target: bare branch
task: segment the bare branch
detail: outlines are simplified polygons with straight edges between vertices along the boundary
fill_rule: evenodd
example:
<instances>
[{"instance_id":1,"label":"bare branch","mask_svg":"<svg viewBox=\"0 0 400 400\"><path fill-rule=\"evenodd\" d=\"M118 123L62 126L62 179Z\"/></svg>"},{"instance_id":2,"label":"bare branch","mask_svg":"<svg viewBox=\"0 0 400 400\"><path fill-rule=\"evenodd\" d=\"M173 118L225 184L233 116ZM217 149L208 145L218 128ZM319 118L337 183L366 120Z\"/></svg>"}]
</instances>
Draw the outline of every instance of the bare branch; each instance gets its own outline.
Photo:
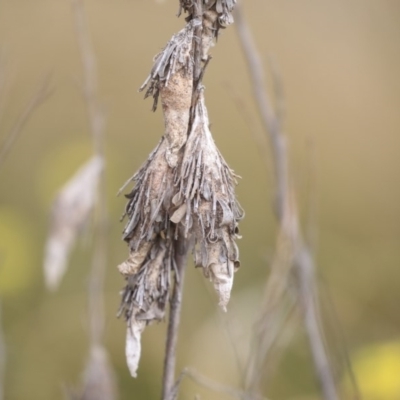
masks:
<instances>
[{"instance_id":1,"label":"bare branch","mask_svg":"<svg viewBox=\"0 0 400 400\"><path fill-rule=\"evenodd\" d=\"M287 253L291 259L290 263L297 278L295 282L300 301L300 305L308 337L316 374L325 400L336 400L338 397L327 353L324 344L322 328L318 324L319 314L314 273L315 265L308 248L303 241L299 225L299 221L293 195L291 195L289 173L289 164L286 144L279 116L274 111L269 98L265 89L263 66L251 35L249 27L244 19L241 7L237 7L236 11L237 31L248 66L253 85L253 90L257 103L262 121L269 136L275 169L277 192L275 205L278 219L281 225L282 233L290 243Z\"/></svg>"},{"instance_id":2,"label":"bare branch","mask_svg":"<svg viewBox=\"0 0 400 400\"><path fill-rule=\"evenodd\" d=\"M170 400L175 380L176 353L178 338L178 333L180 322L181 306L184 284L184 277L187 260L187 255L188 249L183 240L180 240L175 242L175 254L176 272L174 286L172 296L170 302L170 310L168 326L165 353L162 392L162 400Z\"/></svg>"},{"instance_id":3,"label":"bare branch","mask_svg":"<svg viewBox=\"0 0 400 400\"><path fill-rule=\"evenodd\" d=\"M0 147L0 166L4 162L10 151L13 146L20 135L24 127L29 120L35 110L48 98L51 93L49 89L49 76L46 76L39 84L37 88L29 101L20 115L18 119L11 130L6 136L4 143Z\"/></svg>"},{"instance_id":4,"label":"bare branch","mask_svg":"<svg viewBox=\"0 0 400 400\"><path fill-rule=\"evenodd\" d=\"M317 298L315 278L314 274L315 266L312 258L307 247L304 244L298 251L295 258L294 265L299 283L299 294L305 325L310 347L312 354L314 363L315 371L319 381L323 395L326 400L333 400L338 399L334 380L330 364L324 343L322 328L319 323L319 311L317 303Z\"/></svg>"},{"instance_id":5,"label":"bare branch","mask_svg":"<svg viewBox=\"0 0 400 400\"><path fill-rule=\"evenodd\" d=\"M100 173L97 197L96 196L95 212L94 235L95 239L89 283L89 308L91 352L85 371L81 400L92 400L97 399L112 400L118 397L114 373L106 351L102 344L104 329L104 279L107 262L107 229L108 221L106 200L105 171L104 166ZM84 5L82 0L71 0L73 14L83 70L83 91L87 109L89 123L93 140L94 155L105 162L104 152L105 138L105 124L106 118L104 110L99 101L96 59L90 39L89 29L86 20Z\"/></svg>"}]
</instances>

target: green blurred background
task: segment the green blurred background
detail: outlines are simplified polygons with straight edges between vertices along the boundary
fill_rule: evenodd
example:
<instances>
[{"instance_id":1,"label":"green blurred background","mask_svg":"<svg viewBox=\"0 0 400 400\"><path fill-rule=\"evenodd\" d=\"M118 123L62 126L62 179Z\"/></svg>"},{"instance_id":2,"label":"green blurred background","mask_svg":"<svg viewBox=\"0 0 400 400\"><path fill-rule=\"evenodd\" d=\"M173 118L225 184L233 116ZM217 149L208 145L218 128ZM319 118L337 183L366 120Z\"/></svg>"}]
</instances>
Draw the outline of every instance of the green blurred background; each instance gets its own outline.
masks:
<instances>
[{"instance_id":1,"label":"green blurred background","mask_svg":"<svg viewBox=\"0 0 400 400\"><path fill-rule=\"evenodd\" d=\"M303 219L316 232L318 273L324 293L329 291L334 305L323 305L322 312L330 315L334 307L339 323L365 399L400 399L400 9L399 0L338 0L333 2L312 0L246 0L243 7L266 65L270 54L277 61L284 84L287 116L285 125L291 153L291 164ZM36 110L0 171L0 296L3 307L3 326L7 349L5 400L61 399L63 382L78 384L88 353L86 296L90 259L90 231L73 251L68 272L56 294L47 292L43 283L42 265L50 205L58 189L92 153L85 107L80 91L82 73L69 0L1 0L0 5L0 42L6 85L0 125L0 141L4 140L43 75L51 71L54 94ZM236 275L229 315L235 326L227 328L209 283L192 267L187 274L180 338L179 367L192 366L217 381L238 386L241 380L234 354L245 350L269 271L269 263L274 252L276 229L271 207L274 184L270 159L266 170L252 132L262 130L251 93L247 71L233 26L222 33L205 77L206 97L215 140L227 161L242 178L236 192L247 214L241 225L241 269ZM109 256L106 284L106 345L118 378L121 399L157 399L160 393L165 327L163 323L149 327L144 334L142 359L137 380L130 378L124 357L125 323L115 318L123 281L115 267L127 257L127 246L120 240L122 228L119 218L126 202L114 196L124 181L141 165L164 131L161 113L151 114L151 101L136 92L151 68L152 58L185 22L176 18L177 0L86 0L86 10L98 63L100 94L107 110L107 195L110 217ZM319 399L304 331L298 326L289 348L266 381L266 393L270 399ZM185 380L182 398L193 398L197 392L207 399L226 399ZM336 338L336 343L340 348L343 338Z\"/></svg>"}]
</instances>

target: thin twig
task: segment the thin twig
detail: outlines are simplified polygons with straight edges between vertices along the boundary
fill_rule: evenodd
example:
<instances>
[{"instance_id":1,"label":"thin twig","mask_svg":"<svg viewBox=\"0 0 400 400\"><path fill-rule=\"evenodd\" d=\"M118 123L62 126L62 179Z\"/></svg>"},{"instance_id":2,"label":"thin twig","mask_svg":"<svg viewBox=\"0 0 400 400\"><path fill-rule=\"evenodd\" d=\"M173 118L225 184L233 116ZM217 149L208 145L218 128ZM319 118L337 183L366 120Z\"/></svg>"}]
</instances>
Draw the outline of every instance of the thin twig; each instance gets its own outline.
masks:
<instances>
[{"instance_id":1,"label":"thin twig","mask_svg":"<svg viewBox=\"0 0 400 400\"><path fill-rule=\"evenodd\" d=\"M20 135L24 127L29 120L34 111L47 99L52 92L49 89L49 76L46 76L39 84L37 88L29 101L20 115L18 119L11 130L6 137L5 141L0 147L0 166L4 162L10 151L13 146Z\"/></svg>"},{"instance_id":2,"label":"thin twig","mask_svg":"<svg viewBox=\"0 0 400 400\"><path fill-rule=\"evenodd\" d=\"M265 88L263 67L248 26L244 18L239 5L236 9L236 28L248 66L253 85L253 90L257 103L262 121L269 136L275 169L277 191L275 207L282 231L292 243L292 265L297 278L296 282L305 326L313 359L316 374L325 400L334 400L338 398L332 372L323 339L323 333L319 323L316 288L314 273L315 265L308 248L303 241L299 225L299 220L293 198L290 194L288 159L287 148L280 121L273 109Z\"/></svg>"},{"instance_id":3,"label":"thin twig","mask_svg":"<svg viewBox=\"0 0 400 400\"><path fill-rule=\"evenodd\" d=\"M80 53L83 70L83 91L87 109L89 122L93 140L94 153L104 160L105 124L105 114L98 97L98 85L96 59L91 42L83 4L82 0L71 0L76 32ZM107 215L105 181L104 172L104 167L100 178L95 213L96 211L94 228L95 236L95 242L89 284L89 304L90 326L90 334L92 341L92 345L101 343L102 336L104 329L104 300L103 296L104 284L104 278L107 260Z\"/></svg>"},{"instance_id":4,"label":"thin twig","mask_svg":"<svg viewBox=\"0 0 400 400\"><path fill-rule=\"evenodd\" d=\"M275 203L275 211L280 221L283 217L283 208L288 200L288 171L286 143L284 136L281 133L281 126L280 122L275 116L271 102L265 91L265 82L262 62L254 43L251 33L241 11L242 7L237 5L235 11L235 25L246 61L247 61L251 79L254 96L256 100L261 118L265 128L269 136L272 152L275 175L276 192Z\"/></svg>"},{"instance_id":5,"label":"thin twig","mask_svg":"<svg viewBox=\"0 0 400 400\"><path fill-rule=\"evenodd\" d=\"M90 341L91 347L89 361L85 369L84 384L81 400L103 399L112 400L117 398L117 388L114 374L108 359L106 351L102 343L105 328L104 303L104 280L107 262L108 222L106 194L105 169L105 157L104 153L105 141L106 116L98 94L98 86L96 58L90 38L90 33L87 22L83 0L71 0L77 38L83 70L83 91L93 143L93 149L95 156L103 161L103 167L100 172L95 205L94 226L94 244L88 290Z\"/></svg>"},{"instance_id":6,"label":"thin twig","mask_svg":"<svg viewBox=\"0 0 400 400\"><path fill-rule=\"evenodd\" d=\"M176 273L173 291L170 303L170 309L167 334L165 354L164 365L164 369L162 389L162 400L169 400L171 396L174 385L175 379L176 353L180 320L181 307L184 283L184 276L187 260L187 255L188 249L184 239L180 238L175 242L175 253Z\"/></svg>"},{"instance_id":7,"label":"thin twig","mask_svg":"<svg viewBox=\"0 0 400 400\"><path fill-rule=\"evenodd\" d=\"M167 334L162 387L162 400L172 400L175 380L176 356L176 352L178 336L178 331L180 322L181 304L183 292L184 278L184 274L187 262L187 257L189 242L181 235L175 244L175 249L174 253L175 257L176 271L174 286L170 303L170 309ZM191 110L192 117L190 118L187 132L189 133L193 122L193 114L198 98L198 94L200 83L209 59L207 61L203 70L201 64L202 34L202 17L203 13L202 6L202 0L196 0L194 4L195 10L194 18L198 19L200 22L196 27L194 33L194 50L193 58L194 62L193 75L193 88Z\"/></svg>"},{"instance_id":8,"label":"thin twig","mask_svg":"<svg viewBox=\"0 0 400 400\"><path fill-rule=\"evenodd\" d=\"M279 122L281 129L283 128L286 112L286 108L284 90L281 74L277 64L273 56L269 54L268 57L268 64L271 72L272 78L273 91L275 100L275 117Z\"/></svg>"},{"instance_id":9,"label":"thin twig","mask_svg":"<svg viewBox=\"0 0 400 400\"><path fill-rule=\"evenodd\" d=\"M294 307L298 300L297 294L293 290L291 279L294 252L292 239L288 234L294 225L294 221L292 221L293 213L285 213L285 220L280 227L278 234L275 255L271 265L271 270L265 291L265 296L258 321L256 323L253 336L251 352L249 356L246 372L246 389L253 392L258 390L264 371L264 367L267 363L267 359L283 328L292 313Z\"/></svg>"},{"instance_id":10,"label":"thin twig","mask_svg":"<svg viewBox=\"0 0 400 400\"><path fill-rule=\"evenodd\" d=\"M248 393L242 391L215 381L203 375L191 368L186 368L182 371L179 383L185 375L186 376L191 379L199 385L204 387L214 392L224 394L236 399L241 400L248 398ZM250 398L253 400L267 400L265 397L255 394Z\"/></svg>"},{"instance_id":11,"label":"thin twig","mask_svg":"<svg viewBox=\"0 0 400 400\"><path fill-rule=\"evenodd\" d=\"M201 37L202 37L203 26L202 22L203 12L203 7L202 0L196 0L194 3L195 12L193 17L199 21L199 22L194 31L195 50L194 51L194 86L197 87L201 72L202 41Z\"/></svg>"}]
</instances>

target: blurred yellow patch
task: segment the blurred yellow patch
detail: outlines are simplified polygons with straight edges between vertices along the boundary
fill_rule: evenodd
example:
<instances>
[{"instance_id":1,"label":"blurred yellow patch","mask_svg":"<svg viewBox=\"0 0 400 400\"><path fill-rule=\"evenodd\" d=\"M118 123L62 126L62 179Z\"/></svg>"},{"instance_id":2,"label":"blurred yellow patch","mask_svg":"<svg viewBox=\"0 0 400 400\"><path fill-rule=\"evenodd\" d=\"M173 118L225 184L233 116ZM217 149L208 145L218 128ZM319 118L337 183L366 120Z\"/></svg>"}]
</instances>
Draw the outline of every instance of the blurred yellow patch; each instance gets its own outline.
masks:
<instances>
[{"instance_id":1,"label":"blurred yellow patch","mask_svg":"<svg viewBox=\"0 0 400 400\"><path fill-rule=\"evenodd\" d=\"M364 400L371 400L400 399L400 341L377 344L365 347L359 351L352 357L354 369L362 395Z\"/></svg>"},{"instance_id":2,"label":"blurred yellow patch","mask_svg":"<svg viewBox=\"0 0 400 400\"><path fill-rule=\"evenodd\" d=\"M29 234L29 228L24 217L20 215L17 211L10 207L0 208L0 295L2 296L18 292L22 289L29 285L33 278L34 272L33 264L34 262L32 252L32 240Z\"/></svg>"}]
</instances>

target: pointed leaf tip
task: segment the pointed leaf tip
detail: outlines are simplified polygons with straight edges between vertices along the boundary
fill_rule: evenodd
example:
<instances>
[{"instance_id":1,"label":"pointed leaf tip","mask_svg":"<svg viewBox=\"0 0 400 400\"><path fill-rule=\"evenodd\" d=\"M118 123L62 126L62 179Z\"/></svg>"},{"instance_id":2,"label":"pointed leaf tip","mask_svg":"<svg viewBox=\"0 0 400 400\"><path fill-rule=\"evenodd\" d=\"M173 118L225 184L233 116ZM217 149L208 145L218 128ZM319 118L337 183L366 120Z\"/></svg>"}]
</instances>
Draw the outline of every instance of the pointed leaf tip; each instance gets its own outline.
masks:
<instances>
[{"instance_id":1,"label":"pointed leaf tip","mask_svg":"<svg viewBox=\"0 0 400 400\"><path fill-rule=\"evenodd\" d=\"M138 321L132 318L128 324L126 338L126 354L127 364L132 377L137 378L137 371L141 353L141 335L145 327L146 323L145 321Z\"/></svg>"}]
</instances>

